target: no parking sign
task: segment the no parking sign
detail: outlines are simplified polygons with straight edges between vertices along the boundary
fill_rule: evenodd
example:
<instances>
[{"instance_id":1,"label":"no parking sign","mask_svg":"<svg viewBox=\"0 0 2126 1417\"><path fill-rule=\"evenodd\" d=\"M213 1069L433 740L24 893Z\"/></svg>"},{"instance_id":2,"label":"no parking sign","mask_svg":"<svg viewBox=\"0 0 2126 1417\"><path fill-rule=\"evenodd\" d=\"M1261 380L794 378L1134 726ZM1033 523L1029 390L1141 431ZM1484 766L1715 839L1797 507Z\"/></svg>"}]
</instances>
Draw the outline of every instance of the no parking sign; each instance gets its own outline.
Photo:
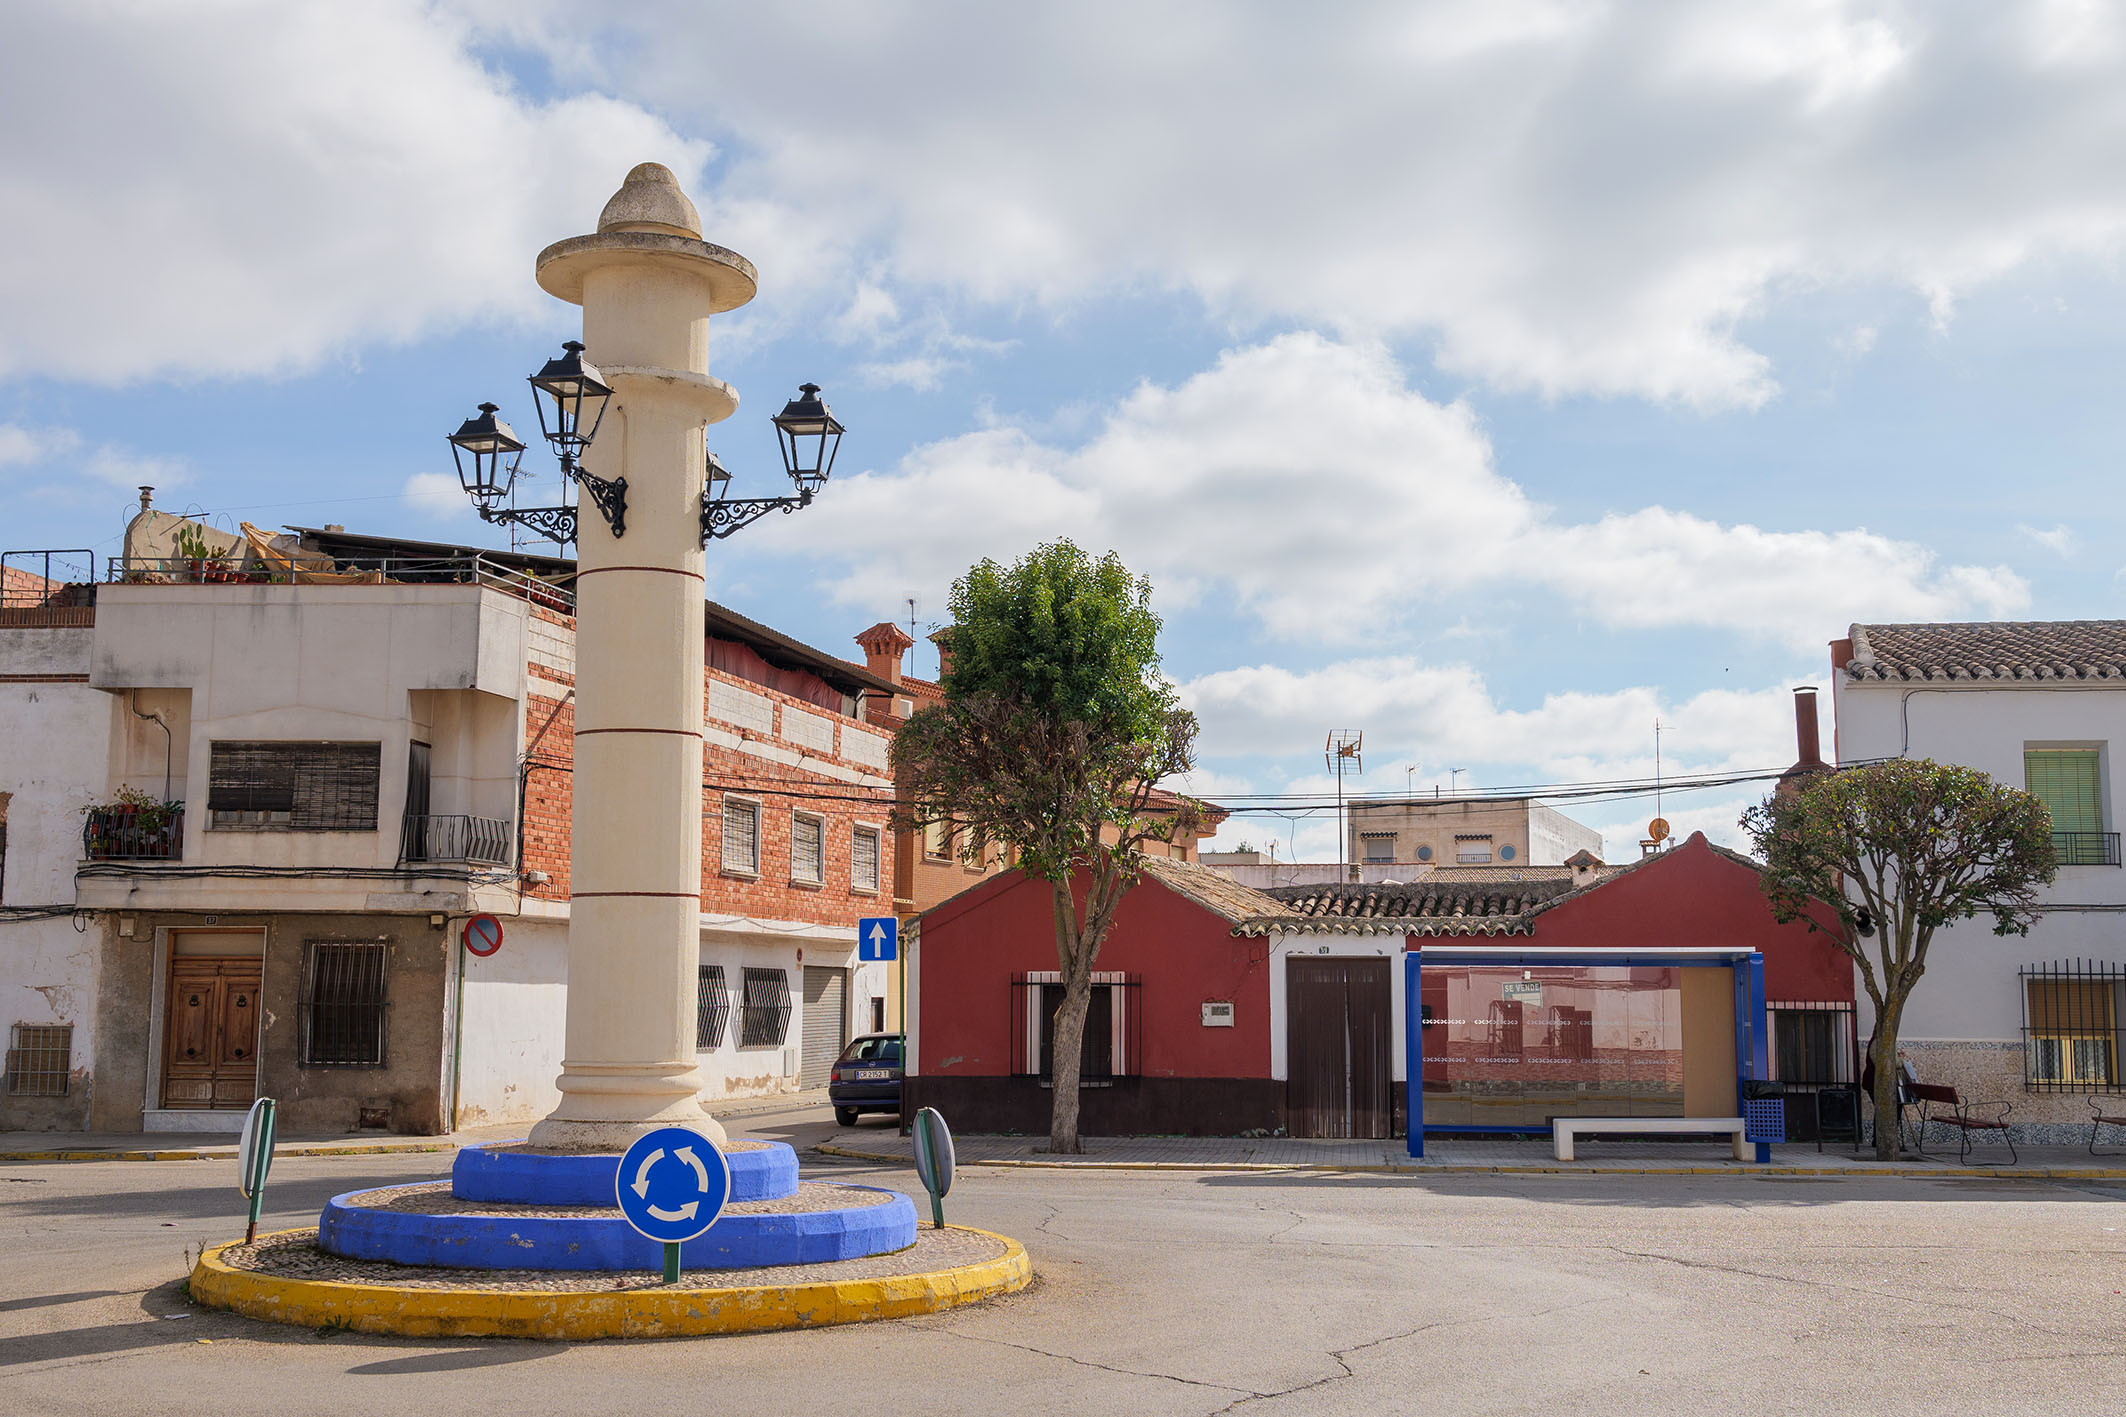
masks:
<instances>
[{"instance_id":1,"label":"no parking sign","mask_svg":"<svg viewBox=\"0 0 2126 1417\"><path fill-rule=\"evenodd\" d=\"M463 943L468 952L482 958L490 957L499 950L503 937L503 927L498 918L491 914L482 913L469 917L463 926Z\"/></svg>"}]
</instances>

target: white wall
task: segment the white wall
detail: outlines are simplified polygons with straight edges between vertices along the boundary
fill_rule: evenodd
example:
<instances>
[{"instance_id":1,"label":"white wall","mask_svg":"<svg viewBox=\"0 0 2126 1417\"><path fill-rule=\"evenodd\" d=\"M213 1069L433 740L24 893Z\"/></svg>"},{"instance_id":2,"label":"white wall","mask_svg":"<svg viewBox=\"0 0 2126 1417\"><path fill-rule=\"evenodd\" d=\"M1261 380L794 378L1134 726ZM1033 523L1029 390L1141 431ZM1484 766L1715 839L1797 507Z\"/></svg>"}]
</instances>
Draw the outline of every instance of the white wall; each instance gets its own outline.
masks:
<instances>
[{"instance_id":1,"label":"white wall","mask_svg":"<svg viewBox=\"0 0 2126 1417\"><path fill-rule=\"evenodd\" d=\"M1908 754L1973 767L2012 787L2023 788L2025 746L2081 746L2102 748L2104 829L2120 830L2117 761L2107 745L2126 742L2126 689L2066 686L1966 687L1847 681L1841 673L1834 684L1838 758L1843 764ZM2023 1014L2020 969L2026 965L2075 958L2126 964L2126 869L2106 866L2061 866L2055 884L2040 895L2050 909L2034 924L2028 938L1995 936L1988 918L1958 924L1937 934L1930 948L1926 975L1915 989L1900 1033L1907 1041L2020 1042ZM1859 1027L1864 1039L1872 1028L1872 1011L1862 990Z\"/></svg>"},{"instance_id":2,"label":"white wall","mask_svg":"<svg viewBox=\"0 0 2126 1417\"><path fill-rule=\"evenodd\" d=\"M1280 933L1271 937L1270 972L1270 1077L1275 1080L1288 1080L1288 1018L1286 957L1297 955L1320 957L1386 957L1390 960L1389 985L1391 997L1391 1080L1402 1081L1406 1079L1405 1008L1402 957L1407 936L1399 934L1340 934Z\"/></svg>"},{"instance_id":3,"label":"white wall","mask_svg":"<svg viewBox=\"0 0 2126 1417\"><path fill-rule=\"evenodd\" d=\"M567 990L566 921L522 918L505 920L503 947L489 958L467 955L462 1010L462 1057L458 1091L460 1127L474 1127L510 1122L532 1123L552 1111L561 1098L555 1082L561 1070ZM452 930L462 930L462 921L453 921Z\"/></svg>"},{"instance_id":4,"label":"white wall","mask_svg":"<svg viewBox=\"0 0 2126 1417\"><path fill-rule=\"evenodd\" d=\"M81 807L104 798L118 700L83 683L13 683L0 683L0 792L8 793L7 846L0 886L0 903L12 906L72 905L83 822ZM71 1070L86 1070L94 1056L100 934L77 931L70 915L40 920L0 920L0 1033L15 1024L72 1024ZM86 674L91 631L85 629L0 630L0 674Z\"/></svg>"}]
</instances>

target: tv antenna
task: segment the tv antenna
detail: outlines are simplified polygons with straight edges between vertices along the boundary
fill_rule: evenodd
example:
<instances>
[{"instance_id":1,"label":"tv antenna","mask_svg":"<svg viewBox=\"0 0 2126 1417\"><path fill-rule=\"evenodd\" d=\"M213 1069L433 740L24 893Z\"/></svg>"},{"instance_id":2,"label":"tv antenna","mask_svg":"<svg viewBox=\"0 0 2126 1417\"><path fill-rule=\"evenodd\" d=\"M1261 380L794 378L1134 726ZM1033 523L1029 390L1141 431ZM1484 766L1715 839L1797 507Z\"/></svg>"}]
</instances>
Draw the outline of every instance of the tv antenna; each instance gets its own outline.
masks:
<instances>
[{"instance_id":1,"label":"tv antenna","mask_svg":"<svg viewBox=\"0 0 2126 1417\"><path fill-rule=\"evenodd\" d=\"M1325 765L1336 774L1339 830L1339 868L1348 866L1348 827L1344 811L1344 779L1347 771L1354 775L1362 775L1362 730L1333 730L1328 733L1325 743Z\"/></svg>"}]
</instances>

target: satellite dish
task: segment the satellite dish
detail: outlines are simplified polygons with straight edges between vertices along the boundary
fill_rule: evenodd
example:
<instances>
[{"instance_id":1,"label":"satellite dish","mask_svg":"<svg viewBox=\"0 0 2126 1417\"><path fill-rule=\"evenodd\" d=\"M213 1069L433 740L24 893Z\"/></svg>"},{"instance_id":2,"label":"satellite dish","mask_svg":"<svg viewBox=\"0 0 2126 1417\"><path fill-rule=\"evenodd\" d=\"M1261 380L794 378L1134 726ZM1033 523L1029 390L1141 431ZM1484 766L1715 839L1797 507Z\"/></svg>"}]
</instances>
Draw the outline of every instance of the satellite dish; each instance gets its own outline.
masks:
<instances>
[{"instance_id":1,"label":"satellite dish","mask_svg":"<svg viewBox=\"0 0 2126 1417\"><path fill-rule=\"evenodd\" d=\"M1656 817L1648 825L1648 836L1651 841L1659 842L1667 840L1671 834L1670 823L1664 818Z\"/></svg>"}]
</instances>

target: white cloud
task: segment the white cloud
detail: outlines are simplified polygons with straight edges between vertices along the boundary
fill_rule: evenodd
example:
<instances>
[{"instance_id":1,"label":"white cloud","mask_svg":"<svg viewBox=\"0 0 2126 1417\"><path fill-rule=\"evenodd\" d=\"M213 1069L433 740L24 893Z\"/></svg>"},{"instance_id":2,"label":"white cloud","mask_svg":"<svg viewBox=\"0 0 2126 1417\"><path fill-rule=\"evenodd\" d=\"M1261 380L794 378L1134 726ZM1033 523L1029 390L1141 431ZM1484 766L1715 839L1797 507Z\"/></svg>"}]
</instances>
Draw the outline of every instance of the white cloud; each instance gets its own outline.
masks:
<instances>
[{"instance_id":1,"label":"white cloud","mask_svg":"<svg viewBox=\"0 0 2126 1417\"><path fill-rule=\"evenodd\" d=\"M2021 534L2058 556L2065 557L2072 556L2079 549L2078 539L2072 528L2063 523L2048 529L2024 525L2017 527Z\"/></svg>"},{"instance_id":2,"label":"white cloud","mask_svg":"<svg viewBox=\"0 0 2126 1417\"><path fill-rule=\"evenodd\" d=\"M1671 781L1687 775L1779 771L1796 757L1791 687L1704 691L1676 700L1647 685L1599 693L1553 692L1527 710L1503 706L1474 667L1393 656L1349 660L1307 671L1264 665L1213 672L1180 686L1202 724L1200 748L1211 767L1198 770L1190 789L1215 801L1221 793L1305 793L1333 801L1334 782L1311 757L1329 721L1365 730L1367 774L1349 785L1349 791L1392 794L1508 789L1529 785L1652 779L1656 771L1653 724L1662 723L1660 772ZM1768 783L1664 792L1658 807L1682 838L1699 829L1721 844L1740 845L1739 815L1769 789ZM1650 790L1627 798L1577 799L1553 796L1551 805L1605 834L1608 860L1629 859L1657 805ZM1293 820L1252 810L1229 821L1219 841L1271 834L1316 854L1307 859L1335 859L1334 816L1316 812ZM1308 770L1278 780L1275 766L1295 760ZM1830 742L1829 695L1823 695L1823 741Z\"/></svg>"},{"instance_id":3,"label":"white cloud","mask_svg":"<svg viewBox=\"0 0 2126 1417\"><path fill-rule=\"evenodd\" d=\"M1075 446L1059 446L1004 422L914 450L896 468L837 479L801 522L763 527L761 544L823 556L847 569L830 587L839 600L885 615L910 593L937 604L948 581L981 556L1008 558L1059 534L1120 553L1133 570L1153 576L1165 604L1229 601L1284 638L1336 642L1377 635L1461 598L1533 591L1561 597L1576 615L1626 628L1714 627L1773 639L1812 653L1854 619L1937 619L2012 611L2028 601L2024 582L2003 568L1940 566L1926 549L1861 529L1781 531L1719 523L1657 506L1581 523L1559 518L1494 469L1486 436L1466 406L1435 404L1407 387L1400 367L1382 350L1293 335L1226 353L1214 367L1173 388L1143 383Z\"/></svg>"},{"instance_id":4,"label":"white cloud","mask_svg":"<svg viewBox=\"0 0 2126 1417\"><path fill-rule=\"evenodd\" d=\"M1510 4L1481 0L1339 6L1334 24L1304 6L1004 7L971 26L961 9L875 3L708 9L671 0L621 11L466 0L497 31L546 50L568 79L643 97L728 139L730 156L704 209L780 282L824 281L847 293L863 280L885 283L908 309L926 288L1014 307L1150 290L1190 292L1220 317L1320 326L1350 337L1428 335L1449 370L1545 394L1628 394L1710 408L1758 403L1777 392L1775 371L1741 326L1789 290L1874 282L1921 293L1938 323L1977 285L2043 256L2115 257L2126 237L2119 10L2098 7L1908 6L1813 0L1734 6ZM778 231L802 237L797 250L743 244Z\"/></svg>"},{"instance_id":5,"label":"white cloud","mask_svg":"<svg viewBox=\"0 0 2126 1417\"><path fill-rule=\"evenodd\" d=\"M81 439L73 429L48 427L30 427L14 423L0 423L0 467L39 463L58 455L71 453L79 448Z\"/></svg>"},{"instance_id":6,"label":"white cloud","mask_svg":"<svg viewBox=\"0 0 2126 1417\"><path fill-rule=\"evenodd\" d=\"M17 469L10 476L33 496L78 504L91 499L86 494L113 487L132 493L140 484L170 489L189 480L189 469L183 459L145 454L112 442L90 445L76 429L56 426L33 427L11 422L0 424L0 470Z\"/></svg>"},{"instance_id":7,"label":"white cloud","mask_svg":"<svg viewBox=\"0 0 2126 1417\"><path fill-rule=\"evenodd\" d=\"M402 497L415 510L440 520L461 521L472 514L472 506L458 478L454 475L434 472L420 472L407 477L402 488Z\"/></svg>"},{"instance_id":8,"label":"white cloud","mask_svg":"<svg viewBox=\"0 0 2126 1417\"><path fill-rule=\"evenodd\" d=\"M244 375L299 369L366 340L404 340L467 321L559 310L531 281L534 254L551 240L587 229L630 165L659 159L692 179L710 152L632 104L590 93L536 101L468 55L469 31L446 13L404 0L341 7L233 0L204 7L125 3L34 6L11 12L0 56L0 125L20 136L0 158L0 303L9 313L0 371L113 382L151 375Z\"/></svg>"}]
</instances>

